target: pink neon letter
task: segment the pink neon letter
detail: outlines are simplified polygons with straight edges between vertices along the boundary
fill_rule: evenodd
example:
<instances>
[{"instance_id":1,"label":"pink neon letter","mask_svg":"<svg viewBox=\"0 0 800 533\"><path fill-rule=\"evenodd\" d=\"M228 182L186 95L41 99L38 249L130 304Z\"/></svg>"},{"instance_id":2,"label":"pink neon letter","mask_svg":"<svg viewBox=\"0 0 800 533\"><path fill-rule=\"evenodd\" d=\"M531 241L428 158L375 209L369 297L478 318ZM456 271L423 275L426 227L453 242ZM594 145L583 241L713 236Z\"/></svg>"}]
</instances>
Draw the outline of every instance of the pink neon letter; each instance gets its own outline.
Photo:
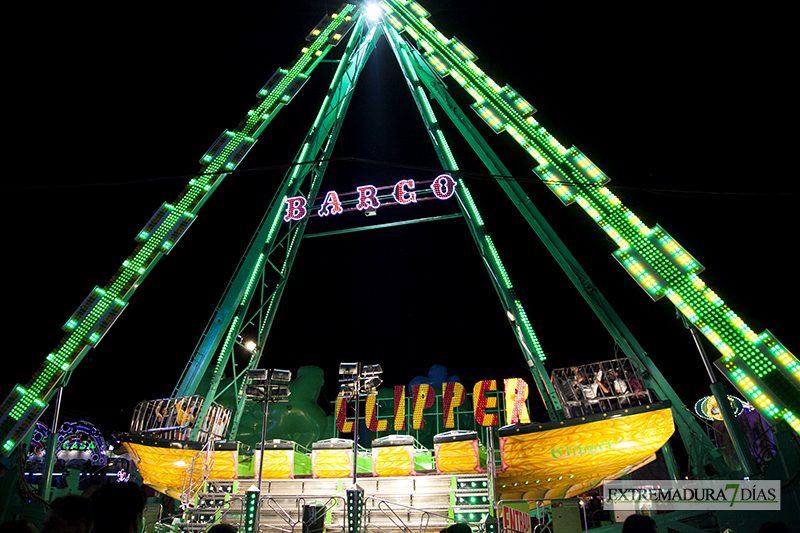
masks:
<instances>
[{"instance_id":1,"label":"pink neon letter","mask_svg":"<svg viewBox=\"0 0 800 533\"><path fill-rule=\"evenodd\" d=\"M416 192L415 192L406 189L414 189L415 183L413 179L408 179L397 182L393 190L393 197L399 204L416 203L417 199Z\"/></svg>"},{"instance_id":2,"label":"pink neon letter","mask_svg":"<svg viewBox=\"0 0 800 533\"><path fill-rule=\"evenodd\" d=\"M299 221L305 217L307 213L306 207L306 201L304 197L300 196L286 199L287 205L286 213L283 218L287 223L291 220Z\"/></svg>"},{"instance_id":3,"label":"pink neon letter","mask_svg":"<svg viewBox=\"0 0 800 533\"><path fill-rule=\"evenodd\" d=\"M360 211L371 209L376 209L380 207L380 202L377 195L377 188L372 185L365 185L365 186L356 187L359 194L358 203L356 207Z\"/></svg>"},{"instance_id":4,"label":"pink neon letter","mask_svg":"<svg viewBox=\"0 0 800 533\"><path fill-rule=\"evenodd\" d=\"M324 201L320 206L317 213L319 216L336 215L342 213L343 209L337 193L334 191L330 191L326 193Z\"/></svg>"},{"instance_id":5,"label":"pink neon letter","mask_svg":"<svg viewBox=\"0 0 800 533\"><path fill-rule=\"evenodd\" d=\"M441 200L449 199L454 194L456 183L452 177L446 174L438 175L433 181L430 187L435 197Z\"/></svg>"}]
</instances>

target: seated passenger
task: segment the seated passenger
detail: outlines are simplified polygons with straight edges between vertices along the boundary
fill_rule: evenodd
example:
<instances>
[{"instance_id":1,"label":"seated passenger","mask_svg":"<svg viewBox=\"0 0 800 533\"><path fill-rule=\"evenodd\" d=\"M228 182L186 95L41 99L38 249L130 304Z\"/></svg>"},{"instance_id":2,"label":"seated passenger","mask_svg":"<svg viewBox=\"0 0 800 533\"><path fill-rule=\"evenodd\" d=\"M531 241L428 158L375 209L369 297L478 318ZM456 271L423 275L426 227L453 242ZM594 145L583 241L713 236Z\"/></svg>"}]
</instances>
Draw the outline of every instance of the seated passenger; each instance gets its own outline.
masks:
<instances>
[{"instance_id":1,"label":"seated passenger","mask_svg":"<svg viewBox=\"0 0 800 533\"><path fill-rule=\"evenodd\" d=\"M584 404L586 412L590 414L600 412L602 411L599 400L597 401L599 385L597 375L595 375L591 383L587 383L587 380L583 374L577 367L573 367L573 371L575 383L574 382L575 387L580 393L583 399L587 400Z\"/></svg>"},{"instance_id":2,"label":"seated passenger","mask_svg":"<svg viewBox=\"0 0 800 533\"><path fill-rule=\"evenodd\" d=\"M568 418L584 415L581 405L582 398L572 385L565 372L562 371L552 377L562 402L562 407Z\"/></svg>"}]
</instances>

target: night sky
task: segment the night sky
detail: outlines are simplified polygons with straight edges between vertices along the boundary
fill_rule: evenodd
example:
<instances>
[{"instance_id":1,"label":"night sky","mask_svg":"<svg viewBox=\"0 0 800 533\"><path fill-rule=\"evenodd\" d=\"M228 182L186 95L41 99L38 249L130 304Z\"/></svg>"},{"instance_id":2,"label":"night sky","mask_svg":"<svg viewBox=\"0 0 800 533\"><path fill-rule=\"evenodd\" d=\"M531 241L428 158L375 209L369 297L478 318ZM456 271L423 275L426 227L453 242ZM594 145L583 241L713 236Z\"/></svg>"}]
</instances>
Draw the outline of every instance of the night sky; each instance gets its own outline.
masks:
<instances>
[{"instance_id":1,"label":"night sky","mask_svg":"<svg viewBox=\"0 0 800 533\"><path fill-rule=\"evenodd\" d=\"M718 10L693 4L639 4L635 12L605 5L509 1L484 7L472 1L429 0L430 22L447 36L456 36L479 57L478 65L501 85L508 83L538 109L537 119L566 146L576 145L611 178L610 189L648 225L660 224L707 268L701 276L757 333L769 328L795 354L799 343L794 307L797 190L792 125L797 107L789 97L789 35L771 12ZM211 12L194 3L136 3L97 22L95 10L69 4L19 14L6 61L5 179L0 186L5 249L2 271L5 288L5 366L0 387L3 397L15 383L25 383L63 334L60 329L94 286L104 286L134 247L134 237L164 201L171 202L199 167L197 161L225 128L234 129L275 69L289 65L318 21L339 3L301 0L276 9L271 2L224 2ZM307 240L303 242L265 352L264 366L296 370L302 364L320 365L326 372L326 398L333 399L338 362L381 363L386 386L402 384L440 363L470 387L476 380L531 377L464 222L456 220ZM126 430L136 402L169 396L244 249L316 113L335 65L322 64L296 99L282 110L241 165L214 193L175 250L158 264L135 294L116 325L75 371L65 394L64 418L90 420L106 430ZM709 393L708 380L691 339L668 300L653 303L611 256L614 245L577 205L566 207L529 172L535 164L507 135L496 136L463 105L476 124L687 404ZM615 357L614 344L518 213L454 131L445 131L546 353L548 369ZM391 185L401 178L432 179L441 169L387 43L381 42L364 72L322 188L344 192L362 184ZM456 212L455 201L416 207L392 207L370 220L348 213L345 226ZM327 220L315 220L307 232L328 231ZM534 399L533 417L547 416ZM445 80L464 104L456 83Z\"/></svg>"}]
</instances>

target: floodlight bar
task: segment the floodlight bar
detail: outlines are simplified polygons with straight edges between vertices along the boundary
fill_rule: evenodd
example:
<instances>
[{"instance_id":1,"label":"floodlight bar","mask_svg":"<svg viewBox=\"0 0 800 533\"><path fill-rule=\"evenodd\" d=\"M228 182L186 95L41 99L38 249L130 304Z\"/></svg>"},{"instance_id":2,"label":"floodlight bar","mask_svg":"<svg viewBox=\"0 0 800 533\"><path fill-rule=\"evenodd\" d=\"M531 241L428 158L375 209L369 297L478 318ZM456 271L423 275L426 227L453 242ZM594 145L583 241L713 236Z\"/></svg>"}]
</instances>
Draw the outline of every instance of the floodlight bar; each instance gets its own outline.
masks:
<instances>
[{"instance_id":1,"label":"floodlight bar","mask_svg":"<svg viewBox=\"0 0 800 533\"><path fill-rule=\"evenodd\" d=\"M291 371L275 369L271 371L270 378L270 382L276 382L287 383L291 381L291 375L292 375Z\"/></svg>"},{"instance_id":2,"label":"floodlight bar","mask_svg":"<svg viewBox=\"0 0 800 533\"><path fill-rule=\"evenodd\" d=\"M358 373L358 363L340 363L339 368L339 373L343 376L356 376Z\"/></svg>"},{"instance_id":3,"label":"floodlight bar","mask_svg":"<svg viewBox=\"0 0 800 533\"><path fill-rule=\"evenodd\" d=\"M267 381L268 371L265 369L251 369L247 371L247 379L250 381Z\"/></svg>"},{"instance_id":4,"label":"floodlight bar","mask_svg":"<svg viewBox=\"0 0 800 533\"><path fill-rule=\"evenodd\" d=\"M266 397L266 392L263 387L253 386L248 385L245 392L248 400L253 401L263 401Z\"/></svg>"},{"instance_id":5,"label":"floodlight bar","mask_svg":"<svg viewBox=\"0 0 800 533\"><path fill-rule=\"evenodd\" d=\"M382 373L382 367L378 364L371 365L367 365L363 367L362 374L363 376L367 376L376 375Z\"/></svg>"},{"instance_id":6,"label":"floodlight bar","mask_svg":"<svg viewBox=\"0 0 800 533\"><path fill-rule=\"evenodd\" d=\"M364 388L367 390L375 389L383 382L380 378L376 376L372 376L365 379L364 384Z\"/></svg>"},{"instance_id":7,"label":"floodlight bar","mask_svg":"<svg viewBox=\"0 0 800 533\"><path fill-rule=\"evenodd\" d=\"M269 391L270 389L270 400L274 401L287 398L291 393L287 386L281 386L271 385Z\"/></svg>"}]
</instances>

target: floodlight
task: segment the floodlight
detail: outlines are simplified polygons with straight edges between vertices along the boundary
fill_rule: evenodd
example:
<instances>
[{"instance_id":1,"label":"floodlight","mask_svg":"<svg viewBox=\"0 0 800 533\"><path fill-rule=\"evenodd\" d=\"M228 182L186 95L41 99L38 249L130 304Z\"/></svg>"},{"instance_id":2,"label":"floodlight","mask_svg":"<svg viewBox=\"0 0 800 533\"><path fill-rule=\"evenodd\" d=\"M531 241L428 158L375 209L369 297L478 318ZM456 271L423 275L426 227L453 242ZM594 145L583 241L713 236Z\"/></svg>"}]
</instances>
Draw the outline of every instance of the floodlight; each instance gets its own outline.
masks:
<instances>
[{"instance_id":1,"label":"floodlight","mask_svg":"<svg viewBox=\"0 0 800 533\"><path fill-rule=\"evenodd\" d=\"M270 388L270 401L282 401L289 397L291 393L287 386L280 386L272 385Z\"/></svg>"},{"instance_id":2,"label":"floodlight","mask_svg":"<svg viewBox=\"0 0 800 533\"><path fill-rule=\"evenodd\" d=\"M264 401L266 397L266 393L264 387L252 386L247 386L245 392L248 399L254 401Z\"/></svg>"},{"instance_id":3,"label":"floodlight","mask_svg":"<svg viewBox=\"0 0 800 533\"><path fill-rule=\"evenodd\" d=\"M358 363L340 363L339 370L340 375L345 376L356 376L358 373Z\"/></svg>"},{"instance_id":4,"label":"floodlight","mask_svg":"<svg viewBox=\"0 0 800 533\"><path fill-rule=\"evenodd\" d=\"M247 371L247 377L248 381L267 381L267 369L251 369Z\"/></svg>"},{"instance_id":5,"label":"floodlight","mask_svg":"<svg viewBox=\"0 0 800 533\"><path fill-rule=\"evenodd\" d=\"M257 350L258 346L255 342L251 340L245 342L243 337L241 335L237 335L236 342L242 346L248 351L252 353Z\"/></svg>"},{"instance_id":6,"label":"floodlight","mask_svg":"<svg viewBox=\"0 0 800 533\"><path fill-rule=\"evenodd\" d=\"M363 367L362 375L366 376L375 375L382 373L382 367L378 364L374 364L372 365L367 365Z\"/></svg>"},{"instance_id":7,"label":"floodlight","mask_svg":"<svg viewBox=\"0 0 800 533\"><path fill-rule=\"evenodd\" d=\"M364 389L369 390L377 388L382 382L382 379L376 376L372 376L365 379L364 384Z\"/></svg>"},{"instance_id":8,"label":"floodlight","mask_svg":"<svg viewBox=\"0 0 800 533\"><path fill-rule=\"evenodd\" d=\"M271 374L270 381L283 382L287 382L291 381L291 371L274 369Z\"/></svg>"}]
</instances>

